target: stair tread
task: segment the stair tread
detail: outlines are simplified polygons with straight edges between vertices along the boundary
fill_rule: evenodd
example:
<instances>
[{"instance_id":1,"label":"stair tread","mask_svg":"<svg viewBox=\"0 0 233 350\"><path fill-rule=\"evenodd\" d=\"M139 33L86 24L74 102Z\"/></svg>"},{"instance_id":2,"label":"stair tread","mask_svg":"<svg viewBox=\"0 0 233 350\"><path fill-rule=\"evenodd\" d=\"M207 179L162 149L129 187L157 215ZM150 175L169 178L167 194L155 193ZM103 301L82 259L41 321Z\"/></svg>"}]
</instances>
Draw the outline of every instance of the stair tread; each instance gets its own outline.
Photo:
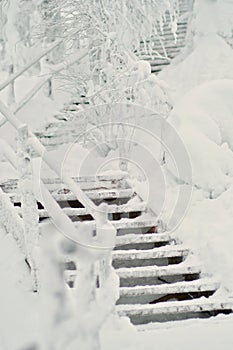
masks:
<instances>
[{"instance_id":1,"label":"stair tread","mask_svg":"<svg viewBox=\"0 0 233 350\"><path fill-rule=\"evenodd\" d=\"M208 299L204 297L196 299L183 301L175 301L163 302L156 304L127 304L117 305L116 309L120 316L131 316L135 315L146 316L151 315L180 313L193 312L199 312L229 309L229 310L233 310L233 300L228 300L224 301L220 300L214 296L208 298Z\"/></svg>"},{"instance_id":2,"label":"stair tread","mask_svg":"<svg viewBox=\"0 0 233 350\"><path fill-rule=\"evenodd\" d=\"M185 293L197 292L208 291L216 291L219 287L220 284L211 278L203 278L193 281L185 281L167 284L153 285L148 285L128 287L120 287L120 297L125 296L129 297L146 295L161 294Z\"/></svg>"},{"instance_id":3,"label":"stair tread","mask_svg":"<svg viewBox=\"0 0 233 350\"><path fill-rule=\"evenodd\" d=\"M112 198L129 198L135 194L135 192L133 189L129 188L130 189L102 189L84 190L84 191L89 198L92 199ZM70 193L64 194L60 194L53 192L52 191L52 195L58 200L75 200L76 198L75 194Z\"/></svg>"},{"instance_id":4,"label":"stair tread","mask_svg":"<svg viewBox=\"0 0 233 350\"><path fill-rule=\"evenodd\" d=\"M165 233L157 233L141 234L137 234L131 233L133 234L128 234L121 236L117 236L116 239L116 245L118 246L125 245L133 243L152 243L163 242L167 242L171 240L171 236L169 234Z\"/></svg>"},{"instance_id":5,"label":"stair tread","mask_svg":"<svg viewBox=\"0 0 233 350\"><path fill-rule=\"evenodd\" d=\"M182 245L172 245L170 246L166 246L145 250L135 250L137 249L130 250L118 250L113 252L113 259L123 260L144 259L149 259L167 257L173 257L184 256L188 254L189 251L190 250Z\"/></svg>"},{"instance_id":6,"label":"stair tread","mask_svg":"<svg viewBox=\"0 0 233 350\"><path fill-rule=\"evenodd\" d=\"M153 227L157 225L157 218L155 217L150 218L146 219L138 219L141 217L139 217L135 219L124 218L116 221L114 220L110 221L115 228L118 229L128 229L135 228L133 229L140 228L146 228ZM78 227L80 227L80 225L86 225L94 228L96 225L95 221L85 221L81 222L78 222L74 224Z\"/></svg>"},{"instance_id":7,"label":"stair tread","mask_svg":"<svg viewBox=\"0 0 233 350\"><path fill-rule=\"evenodd\" d=\"M110 189L112 190L107 189L85 190L84 191L89 198L93 200L104 199L130 198L135 195L135 191L133 189L129 188L130 189ZM74 194L70 192L65 194L62 193L60 194L56 192L51 192L55 200L60 201L66 201L77 200L77 198ZM9 195L13 202L20 202L20 198L19 194L15 193L10 193Z\"/></svg>"},{"instance_id":8,"label":"stair tread","mask_svg":"<svg viewBox=\"0 0 233 350\"><path fill-rule=\"evenodd\" d=\"M109 174L103 174L92 176L84 176L72 177L73 180L78 183L92 182L96 183L94 182L116 181L127 178L129 176L126 172L122 172L118 172ZM2 181L0 185L3 189L6 188L15 188L17 185L19 180L17 179L9 179L9 180ZM44 178L42 179L45 185L46 184L57 184L62 185L62 183L65 188L66 186L61 179L56 177L53 177L49 178Z\"/></svg>"},{"instance_id":9,"label":"stair tread","mask_svg":"<svg viewBox=\"0 0 233 350\"><path fill-rule=\"evenodd\" d=\"M151 277L156 277L167 276L185 274L197 274L201 272L201 270L200 266L195 266L197 265L192 266L188 265L185 263L181 263L176 266L171 265L165 266L149 266L124 268L120 268L116 270L120 278L130 278Z\"/></svg>"},{"instance_id":10,"label":"stair tread","mask_svg":"<svg viewBox=\"0 0 233 350\"><path fill-rule=\"evenodd\" d=\"M108 205L108 213L122 213L137 212L141 212L145 211L146 207L145 202L140 202L142 203L135 203L131 205L126 205L128 204L122 205ZM76 216L89 215L91 211L86 208L75 208L67 207L62 209L65 214L71 217ZM48 212L44 209L39 209L38 211L40 219L41 218L47 218L48 216ZM19 207L15 207L16 209L19 213L21 212L21 208Z\"/></svg>"}]
</instances>

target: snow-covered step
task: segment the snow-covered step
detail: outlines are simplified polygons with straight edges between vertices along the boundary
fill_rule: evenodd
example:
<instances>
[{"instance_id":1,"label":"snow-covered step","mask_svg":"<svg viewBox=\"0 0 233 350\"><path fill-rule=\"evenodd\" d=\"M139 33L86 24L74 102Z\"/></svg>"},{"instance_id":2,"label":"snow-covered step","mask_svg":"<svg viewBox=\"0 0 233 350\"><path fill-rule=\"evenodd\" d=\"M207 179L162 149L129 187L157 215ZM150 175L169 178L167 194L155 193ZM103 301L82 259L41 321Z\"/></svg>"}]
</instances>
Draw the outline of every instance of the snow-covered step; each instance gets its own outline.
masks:
<instances>
[{"instance_id":1,"label":"snow-covered step","mask_svg":"<svg viewBox=\"0 0 233 350\"><path fill-rule=\"evenodd\" d=\"M179 264L174 266L173 265L163 266L151 266L128 268L119 268L115 270L120 279L122 284L122 280L133 279L137 282L139 279L152 278L162 278L174 276L176 277L181 275L185 276L186 275L190 276L192 275L199 276L201 272L201 266L189 266L184 263ZM73 280L76 275L76 271L72 270L65 270L67 281Z\"/></svg>"},{"instance_id":2,"label":"snow-covered step","mask_svg":"<svg viewBox=\"0 0 233 350\"><path fill-rule=\"evenodd\" d=\"M208 291L215 292L219 287L219 283L210 278L205 278L192 281L186 281L173 283L169 284L153 285L138 286L130 287L120 287L120 297L133 297L149 295L164 295L181 293L204 292Z\"/></svg>"},{"instance_id":3,"label":"snow-covered step","mask_svg":"<svg viewBox=\"0 0 233 350\"><path fill-rule=\"evenodd\" d=\"M166 40L169 38L173 38L175 37L173 33L170 29L171 28L164 28L164 30L162 31L158 31L158 33L162 39L163 37L165 41ZM187 28L188 27L183 27L179 28L179 26L176 34L177 37L182 37L184 38L186 34Z\"/></svg>"},{"instance_id":4,"label":"snow-covered step","mask_svg":"<svg viewBox=\"0 0 233 350\"><path fill-rule=\"evenodd\" d=\"M149 266L125 268L120 268L116 270L119 277L123 279L135 278L164 277L168 276L187 275L197 274L197 275L201 273L201 267L199 266L190 266L184 263L181 263L177 265L159 266L153 265L155 266Z\"/></svg>"},{"instance_id":5,"label":"snow-covered step","mask_svg":"<svg viewBox=\"0 0 233 350\"><path fill-rule=\"evenodd\" d=\"M176 57L176 56L181 50L185 45L186 44L182 44L177 47L173 47L167 48L165 47L167 57L165 54L164 50L161 46L154 48L151 50L148 49L147 51L143 50L141 54L140 52L140 57L141 59L149 61L152 60L152 61L158 58L162 58L158 55L161 55L163 59L165 59L167 58L171 60L172 59Z\"/></svg>"},{"instance_id":6,"label":"snow-covered step","mask_svg":"<svg viewBox=\"0 0 233 350\"><path fill-rule=\"evenodd\" d=\"M134 324L140 324L152 322L161 322L168 321L176 319L180 319L191 318L200 316L204 312L205 316L209 316L215 315L222 312L227 313L231 313L233 310L233 300L229 300L223 301L218 299L214 297L206 298L204 297L196 299L184 301L165 302L156 304L141 304L117 305L116 308L117 311L120 316L128 316Z\"/></svg>"},{"instance_id":7,"label":"snow-covered step","mask_svg":"<svg viewBox=\"0 0 233 350\"><path fill-rule=\"evenodd\" d=\"M110 173L101 174L92 176L91 175L87 176L88 175L84 176L72 177L72 179L76 182L80 183L85 182L107 181L111 181L116 182L122 179L124 179L128 177L130 175L126 172L120 171L114 171ZM63 181L59 178L48 178L43 180L45 184L53 183L57 183L61 184L62 182Z\"/></svg>"},{"instance_id":8,"label":"snow-covered step","mask_svg":"<svg viewBox=\"0 0 233 350\"><path fill-rule=\"evenodd\" d=\"M146 208L145 204L142 202L143 203L139 203L132 206L122 205L108 205L108 212L109 214L126 213L144 212ZM66 207L62 209L64 213L70 217L83 216L90 215L90 211L86 208L76 208ZM48 214L46 210L44 209L39 209L38 212L40 218L47 218ZM15 209L20 215L21 211L21 207L15 207Z\"/></svg>"},{"instance_id":9,"label":"snow-covered step","mask_svg":"<svg viewBox=\"0 0 233 350\"><path fill-rule=\"evenodd\" d=\"M177 23L178 31L179 29L180 28L187 27L187 20L178 19ZM170 22L171 21L167 22L164 23L162 28L164 29L165 28L171 31L171 26Z\"/></svg>"},{"instance_id":10,"label":"snow-covered step","mask_svg":"<svg viewBox=\"0 0 233 350\"><path fill-rule=\"evenodd\" d=\"M115 175L111 174L91 176L87 176L73 177L72 178L75 182L79 184L82 189L105 188L109 188L113 187L117 185L123 181L128 177L128 174L124 172L117 173ZM62 188L66 189L66 185L58 178L43 178L43 182L49 190L59 190ZM4 192L9 193L17 189L18 185L18 179L11 179L0 183L0 186Z\"/></svg>"},{"instance_id":11,"label":"snow-covered step","mask_svg":"<svg viewBox=\"0 0 233 350\"><path fill-rule=\"evenodd\" d=\"M140 219L140 217L133 220L134 219L131 219L125 218L118 221L110 221L114 227L118 230L123 229L134 229L143 228L148 229L146 228L156 227L158 223L156 217L147 219ZM83 222L79 222L76 224L79 228L81 224L85 229L85 226L91 227L94 229L96 225L97 224L93 221L87 221Z\"/></svg>"},{"instance_id":12,"label":"snow-covered step","mask_svg":"<svg viewBox=\"0 0 233 350\"><path fill-rule=\"evenodd\" d=\"M163 67L166 67L168 65L161 65L159 66L155 66L151 67L151 73L157 73L161 71Z\"/></svg>"},{"instance_id":13,"label":"snow-covered step","mask_svg":"<svg viewBox=\"0 0 233 350\"><path fill-rule=\"evenodd\" d=\"M120 246L132 244L132 243L136 244L151 243L155 243L168 242L171 240L171 236L169 234L165 233L146 233L144 234L126 234L122 236L117 236L116 241L116 246Z\"/></svg>"},{"instance_id":14,"label":"snow-covered step","mask_svg":"<svg viewBox=\"0 0 233 350\"><path fill-rule=\"evenodd\" d=\"M148 41L149 45L146 43L142 42L136 53L141 59L145 59L151 62L151 73L158 73L170 63L170 59L174 58L179 54L181 50L185 45L185 40L187 32L189 18L193 5L193 1L188 1L183 3L179 3L179 8L177 25L176 38L171 30L170 17L169 12L165 13L165 22L162 30L159 25L157 29L160 38L155 37ZM168 60L164 60L164 62L158 57L156 57L158 53L164 56L164 54L169 58Z\"/></svg>"},{"instance_id":15,"label":"snow-covered step","mask_svg":"<svg viewBox=\"0 0 233 350\"><path fill-rule=\"evenodd\" d=\"M174 36L169 38L164 38L152 40L144 43L139 46L136 51L144 53L142 51L162 49L164 47L168 49L169 48L176 48L182 45L183 45L185 36L183 33L182 35L180 35L175 38Z\"/></svg>"},{"instance_id":16,"label":"snow-covered step","mask_svg":"<svg viewBox=\"0 0 233 350\"><path fill-rule=\"evenodd\" d=\"M84 190L84 191L89 198L93 200L106 199L129 198L134 197L135 193L133 189L129 188L130 189L102 189ZM54 191L55 192L51 192L54 198L58 201L71 200L75 200L77 199L75 195L70 192L65 194Z\"/></svg>"},{"instance_id":17,"label":"snow-covered step","mask_svg":"<svg viewBox=\"0 0 233 350\"><path fill-rule=\"evenodd\" d=\"M146 208L145 203L141 202L142 203L138 203L131 206L123 205L108 205L108 210L107 210L109 214L122 213L139 212L143 212ZM67 207L62 209L64 213L70 217L90 215L90 213L89 209L85 208L75 208ZM40 211L39 209L39 217L42 218L46 218L48 217L48 213L45 209L41 209ZM19 207L18 210L20 209Z\"/></svg>"},{"instance_id":18,"label":"snow-covered step","mask_svg":"<svg viewBox=\"0 0 233 350\"><path fill-rule=\"evenodd\" d=\"M170 64L170 59L168 58L160 59L162 58L155 58L151 61L150 62L151 66L167 65Z\"/></svg>"},{"instance_id":19,"label":"snow-covered step","mask_svg":"<svg viewBox=\"0 0 233 350\"><path fill-rule=\"evenodd\" d=\"M175 257L186 257L190 250L182 245L172 245L170 246L166 246L152 249L144 250L117 250L113 252L113 260L140 260L153 259L157 259Z\"/></svg>"},{"instance_id":20,"label":"snow-covered step","mask_svg":"<svg viewBox=\"0 0 233 350\"><path fill-rule=\"evenodd\" d=\"M118 233L116 241L116 245L115 250L132 250L134 249L139 250L152 249L158 247L164 246L169 244L173 241L169 235L161 233L157 233L158 228L159 227L155 226L150 227L142 227L130 230L127 229L127 232L118 229ZM129 232L133 231L134 233Z\"/></svg>"},{"instance_id":21,"label":"snow-covered step","mask_svg":"<svg viewBox=\"0 0 233 350\"><path fill-rule=\"evenodd\" d=\"M132 198L135 194L134 190L132 189L114 189L110 190L100 189L97 189L88 191L90 190L85 191L85 192L90 199L94 200L117 199L123 198L128 199ZM51 192L51 193L56 201L60 202L65 201L73 201L77 200L77 198L74 194L70 192L66 193L58 193L55 191L53 192ZM11 199L14 203L20 202L20 198L19 194L10 193L10 195L9 195Z\"/></svg>"},{"instance_id":22,"label":"snow-covered step","mask_svg":"<svg viewBox=\"0 0 233 350\"><path fill-rule=\"evenodd\" d=\"M183 41L186 36L186 30L185 28L181 30L178 30L176 36L170 31L165 33L162 33L162 31L159 35L161 36L159 38L157 37L152 38L149 42L155 45L157 45L162 42L162 43L166 45L166 44L173 43L173 44L177 42L178 43L182 41ZM142 42L141 47L145 47L145 43L143 43Z\"/></svg>"}]
</instances>

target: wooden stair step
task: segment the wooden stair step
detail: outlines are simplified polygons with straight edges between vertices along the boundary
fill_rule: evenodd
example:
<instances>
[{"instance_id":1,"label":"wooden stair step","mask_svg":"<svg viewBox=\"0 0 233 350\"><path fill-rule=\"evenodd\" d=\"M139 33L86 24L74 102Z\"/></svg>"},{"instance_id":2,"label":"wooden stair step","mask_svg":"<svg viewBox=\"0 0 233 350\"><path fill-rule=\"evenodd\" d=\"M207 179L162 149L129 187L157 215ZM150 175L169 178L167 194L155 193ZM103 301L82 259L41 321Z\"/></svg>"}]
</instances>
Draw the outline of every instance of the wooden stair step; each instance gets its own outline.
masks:
<instances>
[{"instance_id":1,"label":"wooden stair step","mask_svg":"<svg viewBox=\"0 0 233 350\"><path fill-rule=\"evenodd\" d=\"M116 269L116 272L120 279L129 279L134 278L134 279L154 277L162 277L182 275L192 275L197 274L197 275L201 273L201 267L199 266L189 266L185 264L181 263L179 265L175 266L170 265L166 266L152 266L129 268L122 268ZM67 279L68 280L73 279L76 275L78 273L74 270L66 270L65 272Z\"/></svg>"},{"instance_id":2,"label":"wooden stair step","mask_svg":"<svg viewBox=\"0 0 233 350\"><path fill-rule=\"evenodd\" d=\"M181 245L173 245L171 246L167 246L146 250L117 250L113 252L113 260L136 260L157 259L175 257L185 257L189 254L189 249Z\"/></svg>"},{"instance_id":3,"label":"wooden stair step","mask_svg":"<svg viewBox=\"0 0 233 350\"><path fill-rule=\"evenodd\" d=\"M142 54L145 52L152 51L160 51L163 53L164 47L166 50L173 49L177 49L184 46L185 42L185 35L181 35L183 36L178 36L175 41L175 39L174 37L166 38L163 39L150 42L147 44L140 45L135 52L137 54Z\"/></svg>"},{"instance_id":4,"label":"wooden stair step","mask_svg":"<svg viewBox=\"0 0 233 350\"><path fill-rule=\"evenodd\" d=\"M156 277L161 277L172 276L190 274L188 275L195 274L200 274L201 270L200 266L190 266L185 263L180 263L180 264L173 266L174 265L162 266L147 266L143 267L139 266L140 267L120 268L116 270L116 271L119 277L123 279L134 278Z\"/></svg>"},{"instance_id":5,"label":"wooden stair step","mask_svg":"<svg viewBox=\"0 0 233 350\"><path fill-rule=\"evenodd\" d=\"M134 219L130 219L126 218L116 221L110 221L114 227L118 230L119 229L126 229L149 228L157 226L157 221L156 217L149 219L138 219L141 217ZM82 222L79 222L75 224L79 229L80 225L86 225L94 229L96 225L97 224L93 221L86 221Z\"/></svg>"},{"instance_id":6,"label":"wooden stair step","mask_svg":"<svg viewBox=\"0 0 233 350\"><path fill-rule=\"evenodd\" d=\"M165 233L155 233L135 234L131 233L133 234L126 234L121 236L117 236L116 239L116 246L121 246L130 244L135 243L139 244L146 243L153 243L168 242L171 240L171 236L169 234Z\"/></svg>"},{"instance_id":7,"label":"wooden stair step","mask_svg":"<svg viewBox=\"0 0 233 350\"><path fill-rule=\"evenodd\" d=\"M163 59L159 58L154 58L154 59L150 61L151 66L157 65L170 64L171 60L168 58L161 58Z\"/></svg>"},{"instance_id":8,"label":"wooden stair step","mask_svg":"<svg viewBox=\"0 0 233 350\"><path fill-rule=\"evenodd\" d=\"M85 186L88 188L87 186L92 186L101 187L107 186L114 185L118 183L122 180L125 180L128 176L128 174L124 172L120 173L117 172L116 174L107 175L86 176L72 177L73 180L81 186L79 187ZM0 186L4 192L8 193L18 188L18 179L11 179L0 183ZM62 181L61 179L57 178L44 178L43 183L49 187L47 188L52 188L52 185L53 186L60 189L61 187L66 188L66 186Z\"/></svg>"},{"instance_id":9,"label":"wooden stair step","mask_svg":"<svg viewBox=\"0 0 233 350\"><path fill-rule=\"evenodd\" d=\"M233 311L233 300L222 301L214 297L207 298L202 298L184 301L177 301L163 302L156 304L127 304L117 305L116 308L117 311L120 316L126 316L130 317L135 316L140 316L140 317L152 315L170 314L195 313L205 312L229 310Z\"/></svg>"},{"instance_id":10,"label":"wooden stair step","mask_svg":"<svg viewBox=\"0 0 233 350\"><path fill-rule=\"evenodd\" d=\"M141 202L142 203L136 203L131 206L123 205L108 205L108 213L114 213L112 214L119 213L141 212L145 211L146 207L145 203ZM70 217L81 216L90 215L90 211L86 208L76 208L66 207L62 209L64 213ZM47 218L48 214L46 210L44 209L39 209L38 212L40 218ZM20 215L21 211L21 207L15 207L15 209Z\"/></svg>"},{"instance_id":11,"label":"wooden stair step","mask_svg":"<svg viewBox=\"0 0 233 350\"><path fill-rule=\"evenodd\" d=\"M167 38L174 37L174 35L170 28L167 27L166 26L162 32L159 28L158 33L159 34L161 38ZM187 27L178 27L178 29L176 33L176 37L185 35L187 31Z\"/></svg>"},{"instance_id":12,"label":"wooden stair step","mask_svg":"<svg viewBox=\"0 0 233 350\"><path fill-rule=\"evenodd\" d=\"M165 66L155 66L151 68L151 73L159 73L163 68L164 67L168 65L163 65Z\"/></svg>"},{"instance_id":13,"label":"wooden stair step","mask_svg":"<svg viewBox=\"0 0 233 350\"><path fill-rule=\"evenodd\" d=\"M168 284L154 285L136 286L132 287L120 287L120 297L130 297L150 295L162 295L182 293L202 292L209 291L214 292L219 288L220 284L214 281L210 278L205 278L193 281L188 281L172 283Z\"/></svg>"},{"instance_id":14,"label":"wooden stair step","mask_svg":"<svg viewBox=\"0 0 233 350\"><path fill-rule=\"evenodd\" d=\"M146 205L142 202L137 204L136 203L131 206L123 205L108 205L107 210L108 213L113 213L111 214L120 213L140 212L141 212L145 211L146 207ZM69 216L79 216L91 214L89 210L85 208L72 208L66 207L68 208L63 208L63 211ZM47 214L46 210L40 210L39 212L39 216L42 217L47 217Z\"/></svg>"},{"instance_id":15,"label":"wooden stair step","mask_svg":"<svg viewBox=\"0 0 233 350\"><path fill-rule=\"evenodd\" d=\"M156 50L151 52L153 53L149 54L147 51L146 53L144 52L138 56L142 59L148 61L149 61L149 63L155 59L159 58L161 58L157 55L160 54L166 59L165 55L164 57L164 53L163 49L159 48L155 49ZM167 56L170 60L176 57L177 55L185 45L183 44L178 47L169 49L166 49Z\"/></svg>"},{"instance_id":16,"label":"wooden stair step","mask_svg":"<svg viewBox=\"0 0 233 350\"><path fill-rule=\"evenodd\" d=\"M100 189L102 190L99 189L95 190L90 190L84 191L91 200L112 199L117 199L124 198L128 199L132 198L135 194L135 193L133 189L114 189L110 190ZM65 194L63 193L51 192L51 193L55 200L59 202L66 201L73 201L78 200L76 196L70 192ZM10 193L9 196L14 203L16 203L20 202L20 195L16 193Z\"/></svg>"},{"instance_id":17,"label":"wooden stair step","mask_svg":"<svg viewBox=\"0 0 233 350\"><path fill-rule=\"evenodd\" d=\"M84 190L84 191L89 198L93 200L104 199L109 199L126 198L130 198L135 195L135 191L133 189L129 188L127 189L102 189ZM77 199L75 195L70 192L71 193L63 194L64 193L59 194L55 192L52 192L53 197L58 201L71 200L75 200Z\"/></svg>"}]
</instances>

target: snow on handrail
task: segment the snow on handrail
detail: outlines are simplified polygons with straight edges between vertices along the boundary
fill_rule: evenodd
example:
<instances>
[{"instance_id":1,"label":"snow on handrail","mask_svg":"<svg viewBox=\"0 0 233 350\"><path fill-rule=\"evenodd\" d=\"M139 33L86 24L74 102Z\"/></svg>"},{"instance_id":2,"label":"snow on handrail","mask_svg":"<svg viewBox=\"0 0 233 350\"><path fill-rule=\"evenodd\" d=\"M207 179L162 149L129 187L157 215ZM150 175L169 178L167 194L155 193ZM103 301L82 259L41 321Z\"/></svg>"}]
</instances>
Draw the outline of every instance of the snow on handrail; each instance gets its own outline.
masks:
<instances>
[{"instance_id":1,"label":"snow on handrail","mask_svg":"<svg viewBox=\"0 0 233 350\"><path fill-rule=\"evenodd\" d=\"M12 235L13 236L24 255L26 256L26 252L24 236L24 232L23 221L16 212L10 200L4 192L0 188L0 219L1 223L4 227L5 228L7 233Z\"/></svg>"},{"instance_id":2,"label":"snow on handrail","mask_svg":"<svg viewBox=\"0 0 233 350\"><path fill-rule=\"evenodd\" d=\"M16 113L24 107L35 95L44 85L52 79L54 75L58 74L59 72L77 62L82 60L83 58L87 56L88 52L86 50L80 57L80 54L72 56L72 58L63 63L59 64L53 71L36 84L20 102L16 104L16 105L13 110L14 115ZM1 128L7 121L7 119L4 119L0 125Z\"/></svg>"},{"instance_id":3,"label":"snow on handrail","mask_svg":"<svg viewBox=\"0 0 233 350\"><path fill-rule=\"evenodd\" d=\"M60 165L56 161L56 159L50 157L49 153L47 152L45 148L32 132L28 131L29 139L29 143L33 148L41 157L46 163L62 180L70 189L75 195L78 199L90 212L93 217L96 221L97 225L97 232L99 227L104 230L104 226L106 232L113 230L116 234L116 230L113 226L108 220L101 225L103 214L103 210L93 203L84 192L79 185L72 178L65 174L61 174L60 169ZM59 206L59 215L57 215L58 211L58 206L55 209L54 198L52 202L50 193L46 191L46 188L43 184L40 178L35 180L40 184L40 189L43 189L44 194L56 212L53 216L55 221L59 221L59 225L62 225L62 231L65 232L65 226L62 221L60 217L67 218L65 220L67 225L69 225L71 237L69 237L74 239L74 236L77 231L73 225L73 224L67 222L71 220L62 212L62 210ZM25 125L0 101L0 113L2 113L17 131ZM89 248L93 248L102 250L107 250L111 249L115 246L115 242L111 241L111 234L109 234L110 243L108 247L104 247L97 243L96 246L89 246ZM12 166L15 163L11 154L10 156ZM104 240L107 240L107 236L105 234ZM79 244L87 247L87 244L83 244ZM76 240L77 244L80 243ZM34 173L34 178L36 175ZM53 214L53 208L52 211Z\"/></svg>"},{"instance_id":4,"label":"snow on handrail","mask_svg":"<svg viewBox=\"0 0 233 350\"><path fill-rule=\"evenodd\" d=\"M42 58L50 52L55 48L62 43L63 40L61 39L57 41L52 45L41 53L36 57L29 63L22 68L16 73L12 75L9 79L7 79L4 83L0 84L0 91L1 91L20 76L31 67L35 64Z\"/></svg>"},{"instance_id":5,"label":"snow on handrail","mask_svg":"<svg viewBox=\"0 0 233 350\"><path fill-rule=\"evenodd\" d=\"M33 87L29 92L16 106L13 110L14 113L17 113L27 102L31 100L32 97L48 82L52 79L54 75L58 73L71 65L80 61L89 53L86 52L81 55L76 55L69 60L57 66L57 68L52 71L52 73L47 76L40 81L39 80L38 84ZM2 126L1 124L0 127Z\"/></svg>"},{"instance_id":6,"label":"snow on handrail","mask_svg":"<svg viewBox=\"0 0 233 350\"><path fill-rule=\"evenodd\" d=\"M24 227L22 218L18 214L14 209L14 207L11 202L9 197L5 194L0 187L0 220L1 224L5 227L7 233L12 235L16 241L21 250L26 258L26 248L24 236ZM15 161L15 157L14 153L7 145L4 141L0 139L0 148L2 153L7 157L11 164Z\"/></svg>"}]
</instances>

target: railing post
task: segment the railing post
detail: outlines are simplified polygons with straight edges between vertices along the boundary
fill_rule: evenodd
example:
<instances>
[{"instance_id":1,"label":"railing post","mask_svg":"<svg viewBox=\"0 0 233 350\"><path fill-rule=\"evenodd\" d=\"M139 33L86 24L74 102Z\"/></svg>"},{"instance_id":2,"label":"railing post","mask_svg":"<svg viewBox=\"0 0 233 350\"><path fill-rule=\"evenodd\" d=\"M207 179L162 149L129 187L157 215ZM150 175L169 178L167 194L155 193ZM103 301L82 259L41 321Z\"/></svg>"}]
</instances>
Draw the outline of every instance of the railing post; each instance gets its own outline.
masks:
<instances>
[{"instance_id":1,"label":"railing post","mask_svg":"<svg viewBox=\"0 0 233 350\"><path fill-rule=\"evenodd\" d=\"M53 96L53 88L52 79L49 79L48 82L48 97L52 98Z\"/></svg>"},{"instance_id":2,"label":"railing post","mask_svg":"<svg viewBox=\"0 0 233 350\"><path fill-rule=\"evenodd\" d=\"M28 143L28 129L26 125L22 125L18 130L18 163L19 185L19 189L21 197L21 205L22 215L24 226L24 231L26 246L26 251L27 261L31 269L31 273L33 281L33 290L37 292L38 286L38 273L36 263L36 248L38 243L39 231L39 220L37 204L33 189L33 177L30 150Z\"/></svg>"},{"instance_id":3,"label":"railing post","mask_svg":"<svg viewBox=\"0 0 233 350\"><path fill-rule=\"evenodd\" d=\"M9 84L8 97L8 103L11 107L12 104L15 104L15 96L14 81L11 81L10 86ZM13 75L14 71L14 66L12 63L9 67L9 76L11 77Z\"/></svg>"},{"instance_id":4,"label":"railing post","mask_svg":"<svg viewBox=\"0 0 233 350\"><path fill-rule=\"evenodd\" d=\"M119 297L119 278L115 270L112 265L112 252L115 246L116 242L116 238L117 232L115 228L112 224L108 219L108 206L106 203L102 203L99 208L98 216L96 222L96 237L98 241L103 242L103 244L113 248L108 250L110 251L104 253L102 259L98 260L99 268L99 272L98 276L100 292L102 296L103 300L106 299L105 306L106 307L105 314L108 315L110 314L115 315L115 304Z\"/></svg>"}]
</instances>

